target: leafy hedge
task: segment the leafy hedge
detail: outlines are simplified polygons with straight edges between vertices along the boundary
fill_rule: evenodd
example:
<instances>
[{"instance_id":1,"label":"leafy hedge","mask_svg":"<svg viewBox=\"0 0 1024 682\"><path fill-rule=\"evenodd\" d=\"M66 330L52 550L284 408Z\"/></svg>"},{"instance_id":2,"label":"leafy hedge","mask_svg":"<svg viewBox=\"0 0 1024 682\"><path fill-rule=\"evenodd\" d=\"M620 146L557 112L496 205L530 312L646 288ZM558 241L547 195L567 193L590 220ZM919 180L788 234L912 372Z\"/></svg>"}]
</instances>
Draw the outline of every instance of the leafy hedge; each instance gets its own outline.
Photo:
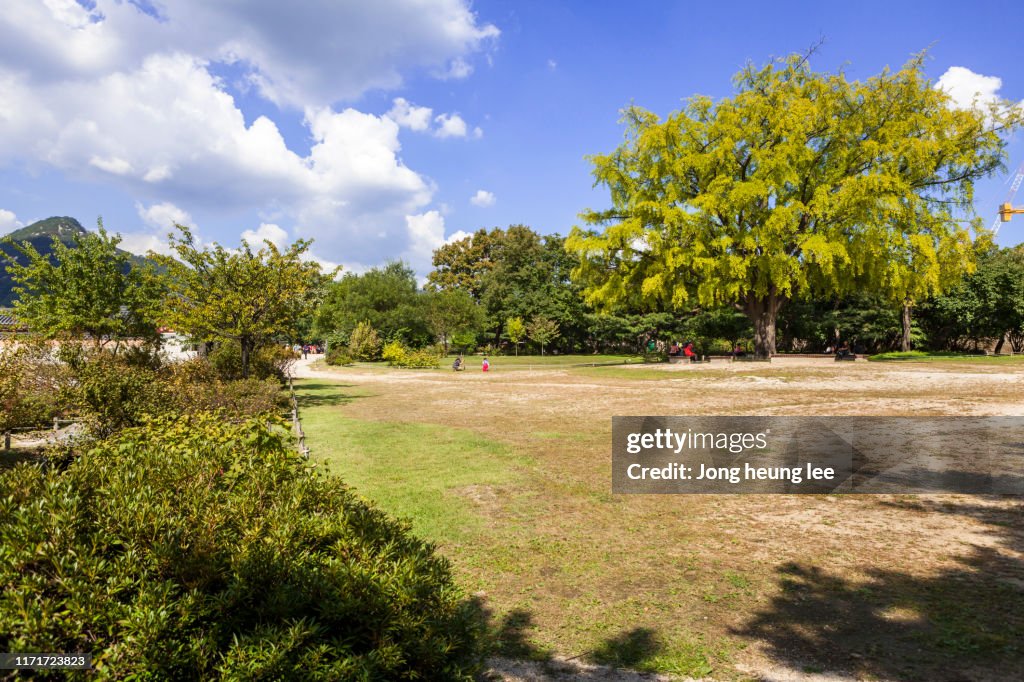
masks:
<instances>
[{"instance_id":1,"label":"leafy hedge","mask_svg":"<svg viewBox=\"0 0 1024 682\"><path fill-rule=\"evenodd\" d=\"M391 366L406 368L440 368L440 356L436 349L428 348L417 350L410 350L398 341L393 341L385 344L382 353L382 357Z\"/></svg>"},{"instance_id":2,"label":"leafy hedge","mask_svg":"<svg viewBox=\"0 0 1024 682\"><path fill-rule=\"evenodd\" d=\"M326 352L325 361L328 365L340 366L353 364L353 359L345 346L333 346Z\"/></svg>"},{"instance_id":3,"label":"leafy hedge","mask_svg":"<svg viewBox=\"0 0 1024 682\"><path fill-rule=\"evenodd\" d=\"M286 433L256 420L234 426L207 414L128 429L77 458L63 472L24 464L0 473L0 651L92 652L97 672L61 674L82 679L245 679L288 680L469 679L479 670L481 630L474 611L454 585L447 562L400 524L354 496L341 481L317 472L289 450Z\"/></svg>"}]
</instances>

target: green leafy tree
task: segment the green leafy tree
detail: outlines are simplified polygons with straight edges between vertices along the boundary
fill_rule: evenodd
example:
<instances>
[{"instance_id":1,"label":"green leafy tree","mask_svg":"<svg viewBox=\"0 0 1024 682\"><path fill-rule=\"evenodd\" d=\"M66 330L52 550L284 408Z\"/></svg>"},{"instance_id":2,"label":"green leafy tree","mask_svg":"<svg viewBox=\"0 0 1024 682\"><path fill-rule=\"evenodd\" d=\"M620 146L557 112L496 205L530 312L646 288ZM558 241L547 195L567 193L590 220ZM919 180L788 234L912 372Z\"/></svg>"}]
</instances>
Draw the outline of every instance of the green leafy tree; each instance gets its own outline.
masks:
<instances>
[{"instance_id":1,"label":"green leafy tree","mask_svg":"<svg viewBox=\"0 0 1024 682\"><path fill-rule=\"evenodd\" d=\"M521 317L511 317L506 322L505 328L510 341L514 344L516 356L518 351L519 344L523 341L526 336L526 325Z\"/></svg>"},{"instance_id":2,"label":"green leafy tree","mask_svg":"<svg viewBox=\"0 0 1024 682\"><path fill-rule=\"evenodd\" d=\"M162 295L162 283L151 270L131 266L129 254L117 248L121 237L108 234L100 220L97 233L73 234L69 245L54 237L51 256L42 255L30 244L13 242L12 246L26 258L27 262L20 264L12 258L7 258L7 270L13 281L18 298L14 305L15 315L35 333L44 338L89 337L97 347L113 342L115 351L123 339L135 338L155 339L157 308Z\"/></svg>"},{"instance_id":3,"label":"green leafy tree","mask_svg":"<svg viewBox=\"0 0 1024 682\"><path fill-rule=\"evenodd\" d=\"M198 341L238 344L241 356L241 376L248 379L251 359L254 351L281 338L295 338L297 325L317 303L315 295L324 277L319 265L305 258L311 242L301 239L282 251L267 240L257 252L244 240L239 250L227 249L218 244L207 247L199 246L188 228L178 225L180 236L171 235L170 245L177 258L150 254L167 269L170 290L164 304L164 314L169 325Z\"/></svg>"},{"instance_id":4,"label":"green leafy tree","mask_svg":"<svg viewBox=\"0 0 1024 682\"><path fill-rule=\"evenodd\" d=\"M457 334L470 331L475 331L483 325L483 312L467 291L458 289L425 293L425 314L427 323L431 331L442 344L447 355L449 342Z\"/></svg>"},{"instance_id":5,"label":"green leafy tree","mask_svg":"<svg viewBox=\"0 0 1024 682\"><path fill-rule=\"evenodd\" d=\"M527 331L528 337L540 345L541 349L541 354L544 355L546 345L558 337L560 333L558 322L544 317L536 317L531 322Z\"/></svg>"},{"instance_id":6,"label":"green leafy tree","mask_svg":"<svg viewBox=\"0 0 1024 682\"><path fill-rule=\"evenodd\" d=\"M1024 249L1019 247L987 250L979 256L977 270L944 294L924 302L920 307L920 315L929 339L929 345L937 349L975 349L992 340L996 340L996 351L1001 350L1005 339L1009 339L1014 352L1024 349L1024 259Z\"/></svg>"},{"instance_id":7,"label":"green leafy tree","mask_svg":"<svg viewBox=\"0 0 1024 682\"><path fill-rule=\"evenodd\" d=\"M386 340L399 339L408 345L417 346L430 342L430 332L425 313L425 302L418 290L415 272L402 262L391 262L382 267L373 268L362 274L348 273L338 281L327 285L323 301L315 313L314 332L321 336L350 334L361 321L368 321Z\"/></svg>"},{"instance_id":8,"label":"green leafy tree","mask_svg":"<svg viewBox=\"0 0 1024 682\"><path fill-rule=\"evenodd\" d=\"M557 235L542 236L525 225L513 225L505 229L482 230L460 241L445 245L434 253L434 270L428 276L428 287L439 290L466 290L482 307L486 314L485 327L496 345L500 341L506 321L513 316L527 319L542 316L558 321L564 330L574 330L582 341L583 327L579 322L583 313L582 289L570 279L570 273L577 263L577 257L565 250L563 239Z\"/></svg>"},{"instance_id":9,"label":"green leafy tree","mask_svg":"<svg viewBox=\"0 0 1024 682\"><path fill-rule=\"evenodd\" d=\"M664 121L635 105L624 111L628 140L611 154L591 156L596 183L610 189L612 208L582 213L583 221L604 231L574 229L566 245L582 258L576 274L587 286L587 300L596 305L670 310L735 304L753 322L756 354L768 357L776 351L776 315L787 301L800 295L843 295L859 289L873 289L899 302L943 291L973 267L969 227L960 219L973 214L973 182L1001 167L1005 143L1000 135L1021 125L1022 109L995 103L989 110L953 108L948 95L926 79L920 56L895 73L886 71L863 82L848 80L844 74L813 73L806 58L795 56L760 67L748 66L735 77L736 95L718 101L696 96Z\"/></svg>"}]
</instances>

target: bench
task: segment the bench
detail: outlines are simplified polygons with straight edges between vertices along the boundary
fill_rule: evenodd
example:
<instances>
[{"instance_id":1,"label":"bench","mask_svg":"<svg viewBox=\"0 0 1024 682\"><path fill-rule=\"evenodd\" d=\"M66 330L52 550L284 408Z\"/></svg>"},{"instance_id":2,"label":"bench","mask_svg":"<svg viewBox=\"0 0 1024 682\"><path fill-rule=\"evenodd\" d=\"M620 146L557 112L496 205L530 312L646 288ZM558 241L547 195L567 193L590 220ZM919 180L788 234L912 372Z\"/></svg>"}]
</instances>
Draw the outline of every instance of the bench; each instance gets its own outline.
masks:
<instances>
[{"instance_id":1,"label":"bench","mask_svg":"<svg viewBox=\"0 0 1024 682\"><path fill-rule=\"evenodd\" d=\"M670 364L685 363L693 363L710 362L711 358L704 355L702 360L698 356L688 357L683 355L673 356L668 356L668 361Z\"/></svg>"}]
</instances>

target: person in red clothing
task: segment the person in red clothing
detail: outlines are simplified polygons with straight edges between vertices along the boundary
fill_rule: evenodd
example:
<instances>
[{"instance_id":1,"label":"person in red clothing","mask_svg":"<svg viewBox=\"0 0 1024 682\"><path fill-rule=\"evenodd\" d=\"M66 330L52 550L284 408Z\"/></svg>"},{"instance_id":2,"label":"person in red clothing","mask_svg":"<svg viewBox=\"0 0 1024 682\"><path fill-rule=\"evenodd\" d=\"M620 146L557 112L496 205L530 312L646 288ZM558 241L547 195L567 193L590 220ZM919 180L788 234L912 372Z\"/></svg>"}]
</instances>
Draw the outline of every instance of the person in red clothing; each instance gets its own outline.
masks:
<instances>
[{"instance_id":1,"label":"person in red clothing","mask_svg":"<svg viewBox=\"0 0 1024 682\"><path fill-rule=\"evenodd\" d=\"M683 349L683 354L692 361L696 358L696 354L692 342L687 342Z\"/></svg>"},{"instance_id":2,"label":"person in red clothing","mask_svg":"<svg viewBox=\"0 0 1024 682\"><path fill-rule=\"evenodd\" d=\"M487 358L485 356L482 363L482 371L484 372L488 372L489 370L490 364Z\"/></svg>"}]
</instances>

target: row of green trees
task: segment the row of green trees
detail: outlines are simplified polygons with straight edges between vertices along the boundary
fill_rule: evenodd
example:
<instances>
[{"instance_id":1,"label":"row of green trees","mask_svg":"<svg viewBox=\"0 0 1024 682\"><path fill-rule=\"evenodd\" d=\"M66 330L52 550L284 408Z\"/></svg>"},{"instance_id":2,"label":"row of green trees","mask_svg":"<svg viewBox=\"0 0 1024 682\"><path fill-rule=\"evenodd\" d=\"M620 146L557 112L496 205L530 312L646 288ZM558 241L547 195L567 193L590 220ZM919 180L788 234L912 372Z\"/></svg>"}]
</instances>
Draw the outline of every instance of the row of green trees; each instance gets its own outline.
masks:
<instances>
[{"instance_id":1,"label":"row of green trees","mask_svg":"<svg viewBox=\"0 0 1024 682\"><path fill-rule=\"evenodd\" d=\"M479 315L459 329L478 332L478 340L496 346L505 338L517 349L525 335L543 347L557 338L560 350L633 349L651 337L691 337L710 345L750 341L761 357L786 349L823 349L840 338L870 349L909 348L913 342L937 349L966 349L988 343L1020 347L1020 250L996 250L973 208L975 182L1002 168L1007 135L1024 125L1024 109L1003 101L963 108L925 77L922 54L902 68L861 81L810 70L809 55L797 55L758 67L750 65L735 77L735 95L717 101L697 96L665 119L634 105L625 110L626 142L610 153L591 156L595 183L610 190L611 207L581 214L589 229L574 228L568 238L541 236L524 225L479 232L436 250L425 293L417 294L414 277L407 272L405 299L460 293L466 311L475 303ZM336 288L336 301L356 302L357 277ZM364 313L352 304L341 325L324 320L323 331L355 324ZM404 330L379 308L372 312L391 330ZM521 320L543 321L531 338ZM414 342L414 325L407 321L405 341ZM438 328L423 324L418 328L446 338ZM405 309L397 303L386 309L399 316Z\"/></svg>"},{"instance_id":2,"label":"row of green trees","mask_svg":"<svg viewBox=\"0 0 1024 682\"><path fill-rule=\"evenodd\" d=\"M75 235L70 245L54 239L52 254L42 255L27 242L12 245L27 258L23 265L11 259L6 268L16 286L15 315L42 339L89 339L96 347L109 347L116 353L126 342L156 341L159 329L168 327L205 346L228 345L238 350L240 377L248 379L255 354L263 348L298 339L302 324L319 304L319 296L334 273L323 273L319 265L306 257L310 242L300 240L283 250L266 241L257 249L243 240L240 249L228 249L218 244L200 245L187 227L180 226L170 240L171 255L150 254L147 267L132 267L128 254L116 248L121 238L107 233L101 221L97 232Z\"/></svg>"},{"instance_id":3,"label":"row of green trees","mask_svg":"<svg viewBox=\"0 0 1024 682\"><path fill-rule=\"evenodd\" d=\"M556 236L542 236L521 225L481 232L439 249L425 289L418 288L413 270L396 262L360 275L348 274L339 282L327 285L324 302L315 314L314 332L334 341L347 359L378 360L384 344L394 340L414 349L441 343L438 356L454 346L459 352L476 347L516 354L530 341L534 351L642 353L648 341L693 341L701 352L726 352L738 345L752 351L756 331L749 317L735 305L697 306L674 310L621 303L598 312L586 301L584 287L565 274L580 266L575 254L561 250L564 242ZM904 330L903 303L870 288L842 294L795 294L779 311L776 323L776 350L782 352L819 352L843 339L868 353L899 349L906 339L916 348L969 351L991 346L1000 351L1024 349L1024 249L1002 248L980 245L964 263L974 269L940 293L914 302L908 330ZM508 239L513 245L493 249L483 258L479 242L492 244ZM372 328L375 342L367 344L366 328ZM549 266L557 258L560 269ZM353 334L362 323L364 331Z\"/></svg>"}]
</instances>

